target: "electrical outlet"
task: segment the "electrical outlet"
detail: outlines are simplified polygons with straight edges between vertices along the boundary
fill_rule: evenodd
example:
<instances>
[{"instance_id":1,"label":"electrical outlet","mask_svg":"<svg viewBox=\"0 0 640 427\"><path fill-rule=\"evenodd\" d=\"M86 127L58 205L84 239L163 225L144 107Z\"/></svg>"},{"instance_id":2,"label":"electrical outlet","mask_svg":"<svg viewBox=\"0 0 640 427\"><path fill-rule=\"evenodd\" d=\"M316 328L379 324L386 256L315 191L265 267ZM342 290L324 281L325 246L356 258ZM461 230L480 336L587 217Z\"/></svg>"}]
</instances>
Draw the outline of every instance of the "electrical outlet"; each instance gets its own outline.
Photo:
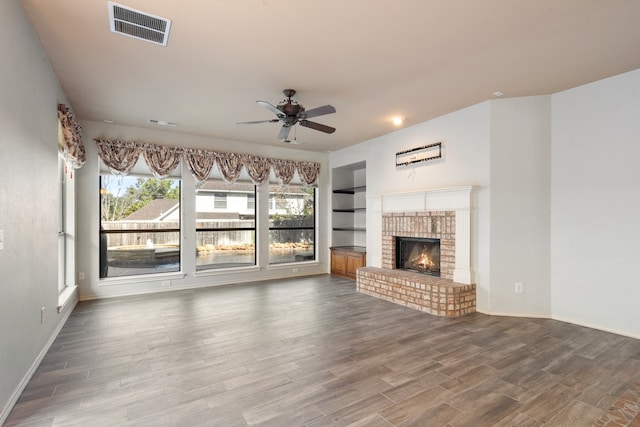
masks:
<instances>
[{"instance_id":1,"label":"electrical outlet","mask_svg":"<svg viewBox=\"0 0 640 427\"><path fill-rule=\"evenodd\" d=\"M85 278L85 273L83 272L79 272L79 280L84 280Z\"/></svg>"},{"instance_id":2,"label":"electrical outlet","mask_svg":"<svg viewBox=\"0 0 640 427\"><path fill-rule=\"evenodd\" d=\"M293 268L293 273L295 273L299 272L299 268Z\"/></svg>"},{"instance_id":3,"label":"electrical outlet","mask_svg":"<svg viewBox=\"0 0 640 427\"><path fill-rule=\"evenodd\" d=\"M514 288L515 293L523 293L523 283L519 282L515 283L515 290Z\"/></svg>"},{"instance_id":4,"label":"electrical outlet","mask_svg":"<svg viewBox=\"0 0 640 427\"><path fill-rule=\"evenodd\" d=\"M171 284L171 282L167 280L168 281L162 281L162 286L165 287L169 287Z\"/></svg>"}]
</instances>

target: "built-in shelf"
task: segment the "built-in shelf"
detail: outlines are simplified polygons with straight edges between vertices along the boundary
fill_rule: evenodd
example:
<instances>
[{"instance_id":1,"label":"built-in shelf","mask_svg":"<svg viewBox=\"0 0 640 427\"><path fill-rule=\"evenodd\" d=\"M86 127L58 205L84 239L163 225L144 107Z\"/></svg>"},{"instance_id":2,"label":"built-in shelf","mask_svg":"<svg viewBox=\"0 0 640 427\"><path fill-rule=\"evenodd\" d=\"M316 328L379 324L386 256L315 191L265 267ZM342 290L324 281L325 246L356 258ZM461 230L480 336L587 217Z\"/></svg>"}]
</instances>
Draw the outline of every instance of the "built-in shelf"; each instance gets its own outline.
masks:
<instances>
[{"instance_id":1,"label":"built-in shelf","mask_svg":"<svg viewBox=\"0 0 640 427\"><path fill-rule=\"evenodd\" d=\"M357 187L353 187L333 190L333 193L340 194L354 194L360 192L366 191L366 186L359 186Z\"/></svg>"},{"instance_id":2,"label":"built-in shelf","mask_svg":"<svg viewBox=\"0 0 640 427\"><path fill-rule=\"evenodd\" d=\"M334 250L342 250L354 252L358 252L365 253L366 251L366 247L362 246L334 246L329 249Z\"/></svg>"},{"instance_id":3,"label":"built-in shelf","mask_svg":"<svg viewBox=\"0 0 640 427\"><path fill-rule=\"evenodd\" d=\"M333 230L336 231L345 231L362 232L366 231L366 228L364 227L334 227Z\"/></svg>"},{"instance_id":4,"label":"built-in shelf","mask_svg":"<svg viewBox=\"0 0 640 427\"><path fill-rule=\"evenodd\" d=\"M354 212L366 211L366 208L350 208L348 209L333 209L333 212L356 213Z\"/></svg>"},{"instance_id":5,"label":"built-in shelf","mask_svg":"<svg viewBox=\"0 0 640 427\"><path fill-rule=\"evenodd\" d=\"M332 247L337 248L360 247L364 248L366 244L366 207L367 203L366 196L366 164L365 161L338 167L332 169L332 200L331 211L332 221L331 228L332 232L331 243Z\"/></svg>"}]
</instances>

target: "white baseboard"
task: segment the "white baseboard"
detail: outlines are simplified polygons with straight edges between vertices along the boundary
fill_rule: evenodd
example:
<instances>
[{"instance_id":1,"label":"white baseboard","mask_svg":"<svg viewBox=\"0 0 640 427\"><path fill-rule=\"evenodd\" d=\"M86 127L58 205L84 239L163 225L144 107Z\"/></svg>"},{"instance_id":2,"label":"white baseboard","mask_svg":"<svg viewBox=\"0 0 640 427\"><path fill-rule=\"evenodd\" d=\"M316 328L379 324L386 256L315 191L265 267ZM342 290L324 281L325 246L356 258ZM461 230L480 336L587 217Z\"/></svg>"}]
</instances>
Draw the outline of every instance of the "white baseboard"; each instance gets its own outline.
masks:
<instances>
[{"instance_id":1,"label":"white baseboard","mask_svg":"<svg viewBox=\"0 0 640 427\"><path fill-rule=\"evenodd\" d=\"M622 331L591 324L573 319L570 319L559 316L552 316L552 319L572 324L602 331L618 335L636 339L640 339L640 335L628 332L629 331Z\"/></svg>"},{"instance_id":2,"label":"white baseboard","mask_svg":"<svg viewBox=\"0 0 640 427\"><path fill-rule=\"evenodd\" d=\"M307 272L302 271L295 275L290 275L288 268L286 274L283 268L281 273L267 276L250 278L244 278L240 281L236 278L230 277L225 280L220 280L214 283L210 282L177 286L163 287L159 287L140 290L132 290L120 292L115 291L108 294L90 294L79 296L79 301L86 301L113 298L153 294L167 292L195 289L230 286L241 286L241 285L255 282L285 279L291 279L328 274L325 272L317 272L313 271Z\"/></svg>"},{"instance_id":3,"label":"white baseboard","mask_svg":"<svg viewBox=\"0 0 640 427\"><path fill-rule=\"evenodd\" d=\"M552 317L550 315L537 313L536 314L526 313L511 313L493 312L486 310L475 309L477 312L488 315L493 316L511 317L532 318L551 319Z\"/></svg>"},{"instance_id":4,"label":"white baseboard","mask_svg":"<svg viewBox=\"0 0 640 427\"><path fill-rule=\"evenodd\" d=\"M49 339L15 390L7 403L0 413L0 427L4 424L14 406L44 358L71 314L76 304L74 304L67 307L65 307L66 311Z\"/></svg>"},{"instance_id":5,"label":"white baseboard","mask_svg":"<svg viewBox=\"0 0 640 427\"><path fill-rule=\"evenodd\" d=\"M640 339L640 335L635 334L627 331L622 331L588 323L567 318L561 316L542 314L509 313L502 313L476 309L477 312L492 316L515 317L549 319L597 330L636 339Z\"/></svg>"}]
</instances>

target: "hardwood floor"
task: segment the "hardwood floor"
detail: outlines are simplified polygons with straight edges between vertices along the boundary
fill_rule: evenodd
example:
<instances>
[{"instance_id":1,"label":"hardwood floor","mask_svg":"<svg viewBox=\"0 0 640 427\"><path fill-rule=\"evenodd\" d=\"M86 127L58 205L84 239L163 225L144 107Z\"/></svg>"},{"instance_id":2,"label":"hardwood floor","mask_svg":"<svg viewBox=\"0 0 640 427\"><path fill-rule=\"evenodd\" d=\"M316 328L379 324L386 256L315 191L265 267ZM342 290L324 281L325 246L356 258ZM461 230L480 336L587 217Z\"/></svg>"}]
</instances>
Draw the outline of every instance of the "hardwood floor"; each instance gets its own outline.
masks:
<instances>
[{"instance_id":1,"label":"hardwood floor","mask_svg":"<svg viewBox=\"0 0 640 427\"><path fill-rule=\"evenodd\" d=\"M79 303L9 416L5 426L341 426L374 427L405 426L578 426L605 425L616 417L616 404L628 420L611 425L639 426L640 341L553 320L498 317L476 314L454 319L438 318L355 292L355 282L335 276L320 276L84 302Z\"/></svg>"}]
</instances>

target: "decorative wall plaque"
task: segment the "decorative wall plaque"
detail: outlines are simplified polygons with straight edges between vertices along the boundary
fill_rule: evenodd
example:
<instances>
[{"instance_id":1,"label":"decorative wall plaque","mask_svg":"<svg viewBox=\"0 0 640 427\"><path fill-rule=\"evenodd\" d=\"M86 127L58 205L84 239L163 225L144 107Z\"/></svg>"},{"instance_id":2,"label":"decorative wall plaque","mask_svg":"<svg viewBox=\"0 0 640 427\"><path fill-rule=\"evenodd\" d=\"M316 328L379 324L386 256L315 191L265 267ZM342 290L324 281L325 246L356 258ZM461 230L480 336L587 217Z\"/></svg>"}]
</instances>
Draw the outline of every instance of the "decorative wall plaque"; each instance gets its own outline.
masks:
<instances>
[{"instance_id":1,"label":"decorative wall plaque","mask_svg":"<svg viewBox=\"0 0 640 427\"><path fill-rule=\"evenodd\" d=\"M404 166L425 161L437 159L442 157L442 142L431 144L403 151L396 153L396 167Z\"/></svg>"}]
</instances>

